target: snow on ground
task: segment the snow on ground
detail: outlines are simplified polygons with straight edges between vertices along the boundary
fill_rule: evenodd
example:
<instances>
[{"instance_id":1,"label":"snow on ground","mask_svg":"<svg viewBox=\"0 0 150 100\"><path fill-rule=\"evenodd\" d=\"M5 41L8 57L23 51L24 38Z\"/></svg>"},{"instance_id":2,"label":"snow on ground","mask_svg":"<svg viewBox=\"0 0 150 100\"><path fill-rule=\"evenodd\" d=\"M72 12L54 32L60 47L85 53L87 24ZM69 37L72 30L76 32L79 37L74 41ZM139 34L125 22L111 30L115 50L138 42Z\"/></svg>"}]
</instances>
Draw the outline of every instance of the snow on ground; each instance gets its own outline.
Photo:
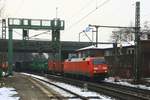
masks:
<instances>
[{"instance_id":1,"label":"snow on ground","mask_svg":"<svg viewBox=\"0 0 150 100\"><path fill-rule=\"evenodd\" d=\"M0 89L0 100L19 100L21 98L19 97L14 97L14 95L18 94L15 90L14 88L3 87L1 88Z\"/></svg>"},{"instance_id":2,"label":"snow on ground","mask_svg":"<svg viewBox=\"0 0 150 100\"><path fill-rule=\"evenodd\" d=\"M95 92L87 91L89 90L85 91L83 90L85 89L74 86L64 83L58 82L53 82L53 83L62 87L68 90L72 90L72 92L77 93L83 96L87 97L91 96L95 97L99 97L100 99L101 100L112 100L112 98L107 96L107 97L103 95L101 95ZM92 100L97 100L95 99L89 99ZM98 98L98 100L99 100L99 99Z\"/></svg>"},{"instance_id":3,"label":"snow on ground","mask_svg":"<svg viewBox=\"0 0 150 100\"><path fill-rule=\"evenodd\" d=\"M40 82L44 84L58 93L59 93L63 96L69 97L73 97L73 95L72 94L68 94L68 93L52 85L50 85L47 83L40 81Z\"/></svg>"},{"instance_id":4,"label":"snow on ground","mask_svg":"<svg viewBox=\"0 0 150 100\"><path fill-rule=\"evenodd\" d=\"M91 100L115 100L110 97L98 94L99 93L88 91L83 91L83 88L81 88L67 84L66 83L56 82L52 81L54 82L51 81L52 83L67 89L70 90L75 93L79 93L78 94L86 97L91 96L95 97L99 97L101 99L88 99ZM55 91L63 95L64 96L69 97L67 96L71 97L74 96L72 94L68 94L68 93L56 87L43 82L42 83L48 86L54 90ZM44 79L42 80L50 81L48 79L40 76L31 74L23 73L22 74L30 76L37 78ZM75 100L77 100L76 98Z\"/></svg>"},{"instance_id":5,"label":"snow on ground","mask_svg":"<svg viewBox=\"0 0 150 100\"><path fill-rule=\"evenodd\" d=\"M21 73L21 74L33 77L41 79L47 81L49 81L47 78L40 76L32 74L25 73Z\"/></svg>"},{"instance_id":6,"label":"snow on ground","mask_svg":"<svg viewBox=\"0 0 150 100\"><path fill-rule=\"evenodd\" d=\"M150 82L150 78L143 78L148 82Z\"/></svg>"},{"instance_id":7,"label":"snow on ground","mask_svg":"<svg viewBox=\"0 0 150 100\"><path fill-rule=\"evenodd\" d=\"M53 82L53 84L55 84L64 88L68 90L71 90L73 92L86 97L92 96L90 97L94 96L92 97L98 97L101 99L88 99L91 100L112 100L112 98L107 96L101 95L95 92L85 91L84 92L82 88L77 87L67 84L59 82ZM66 97L73 97L73 95L72 94L68 94L68 93L56 87L43 82L42 83L46 85L55 91ZM77 100L77 99L78 98L74 99ZM71 98L70 100L72 100Z\"/></svg>"},{"instance_id":8,"label":"snow on ground","mask_svg":"<svg viewBox=\"0 0 150 100\"><path fill-rule=\"evenodd\" d=\"M112 77L108 77L110 78L106 78L105 81L106 82L110 82L111 83L123 85L133 87L144 89L150 90L150 87L148 87L145 85L140 85L142 84L136 85L134 85L130 83L121 81L121 80L117 82L114 82L114 78Z\"/></svg>"},{"instance_id":9,"label":"snow on ground","mask_svg":"<svg viewBox=\"0 0 150 100\"><path fill-rule=\"evenodd\" d=\"M66 88L67 89L71 90L76 93L80 93L79 94L87 97L88 96L97 96L103 99L100 100L111 100L111 98L110 97L106 97L102 95L96 94L98 93L87 91L86 93L84 90L84 93L82 88L79 88L68 84L57 82L53 82L53 83ZM136 85L134 85L130 83L121 81L121 80L117 82L113 82L116 80L112 77L108 77L110 78L106 78L105 81L106 82L110 82L111 83L123 85L133 87L144 89L150 90L150 87L148 87L145 85L140 85L142 84ZM62 94L65 96L73 96L68 94L69 93L64 92L61 90L53 86L49 86L49 87ZM44 80L49 81L48 79L40 76L31 74L23 73L22 74L30 76L39 78Z\"/></svg>"}]
</instances>

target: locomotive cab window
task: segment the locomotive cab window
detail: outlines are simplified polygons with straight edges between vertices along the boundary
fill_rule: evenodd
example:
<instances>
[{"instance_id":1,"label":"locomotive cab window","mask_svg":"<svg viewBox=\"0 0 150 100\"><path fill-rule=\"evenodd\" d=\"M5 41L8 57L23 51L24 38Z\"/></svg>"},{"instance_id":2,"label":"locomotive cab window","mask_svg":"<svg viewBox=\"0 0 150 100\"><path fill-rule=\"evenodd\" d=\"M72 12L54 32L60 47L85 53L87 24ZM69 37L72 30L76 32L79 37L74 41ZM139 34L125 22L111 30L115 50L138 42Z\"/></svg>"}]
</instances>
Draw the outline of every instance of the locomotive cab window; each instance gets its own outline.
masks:
<instances>
[{"instance_id":1,"label":"locomotive cab window","mask_svg":"<svg viewBox=\"0 0 150 100\"><path fill-rule=\"evenodd\" d=\"M101 64L105 64L106 63L104 59L93 59L93 63L94 65Z\"/></svg>"}]
</instances>

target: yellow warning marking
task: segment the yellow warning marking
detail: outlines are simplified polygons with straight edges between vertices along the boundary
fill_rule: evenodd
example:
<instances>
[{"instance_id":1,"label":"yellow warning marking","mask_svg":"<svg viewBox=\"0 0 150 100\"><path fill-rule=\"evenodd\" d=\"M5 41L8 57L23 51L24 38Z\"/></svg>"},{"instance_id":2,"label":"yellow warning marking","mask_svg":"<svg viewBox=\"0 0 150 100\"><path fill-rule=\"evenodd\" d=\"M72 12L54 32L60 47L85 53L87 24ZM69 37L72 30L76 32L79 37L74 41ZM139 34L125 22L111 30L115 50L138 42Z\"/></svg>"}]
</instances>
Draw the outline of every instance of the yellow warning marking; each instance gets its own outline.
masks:
<instances>
[{"instance_id":1,"label":"yellow warning marking","mask_svg":"<svg viewBox=\"0 0 150 100\"><path fill-rule=\"evenodd\" d=\"M39 88L40 88L40 90L44 92L48 97L52 97L53 95L46 89L39 84L35 81L31 79L28 79L33 83Z\"/></svg>"}]
</instances>

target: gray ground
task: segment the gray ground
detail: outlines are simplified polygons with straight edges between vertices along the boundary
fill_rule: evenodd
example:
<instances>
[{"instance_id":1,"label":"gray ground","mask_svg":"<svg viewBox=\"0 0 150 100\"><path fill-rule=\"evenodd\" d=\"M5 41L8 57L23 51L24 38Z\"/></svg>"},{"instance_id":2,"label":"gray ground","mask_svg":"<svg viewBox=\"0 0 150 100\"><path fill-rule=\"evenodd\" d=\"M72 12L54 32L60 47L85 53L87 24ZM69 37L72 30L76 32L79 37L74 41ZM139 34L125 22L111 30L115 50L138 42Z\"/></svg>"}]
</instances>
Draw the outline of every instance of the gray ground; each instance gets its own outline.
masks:
<instances>
[{"instance_id":1,"label":"gray ground","mask_svg":"<svg viewBox=\"0 0 150 100\"><path fill-rule=\"evenodd\" d=\"M21 99L19 100L50 100L50 98L48 96L52 95L50 93L51 91L49 90L45 88L45 89L42 88L42 89L38 87L44 87L42 85L38 83L38 85L36 84L37 82L26 76L18 74L19 73L15 73L14 76L3 79L5 84L7 85L5 86L14 87L18 93L18 94ZM47 91L50 91L50 92L47 93Z\"/></svg>"}]
</instances>

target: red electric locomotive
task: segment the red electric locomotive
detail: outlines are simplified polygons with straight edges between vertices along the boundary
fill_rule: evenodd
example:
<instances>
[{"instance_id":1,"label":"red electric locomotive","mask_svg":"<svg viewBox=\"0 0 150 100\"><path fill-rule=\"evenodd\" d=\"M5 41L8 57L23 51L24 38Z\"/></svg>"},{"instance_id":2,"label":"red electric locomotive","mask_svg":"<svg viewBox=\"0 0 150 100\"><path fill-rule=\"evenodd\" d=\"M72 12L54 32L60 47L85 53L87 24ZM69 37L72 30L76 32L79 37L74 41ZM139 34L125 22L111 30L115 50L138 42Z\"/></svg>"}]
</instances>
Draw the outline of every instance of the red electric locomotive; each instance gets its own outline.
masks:
<instances>
[{"instance_id":1,"label":"red electric locomotive","mask_svg":"<svg viewBox=\"0 0 150 100\"><path fill-rule=\"evenodd\" d=\"M75 58L67 60L64 63L64 69L63 67L64 74L68 74L76 76L86 77L90 79L100 79L100 80L105 78L107 76L108 72L108 66L105 62L104 57L88 57L84 59L82 58Z\"/></svg>"}]
</instances>

